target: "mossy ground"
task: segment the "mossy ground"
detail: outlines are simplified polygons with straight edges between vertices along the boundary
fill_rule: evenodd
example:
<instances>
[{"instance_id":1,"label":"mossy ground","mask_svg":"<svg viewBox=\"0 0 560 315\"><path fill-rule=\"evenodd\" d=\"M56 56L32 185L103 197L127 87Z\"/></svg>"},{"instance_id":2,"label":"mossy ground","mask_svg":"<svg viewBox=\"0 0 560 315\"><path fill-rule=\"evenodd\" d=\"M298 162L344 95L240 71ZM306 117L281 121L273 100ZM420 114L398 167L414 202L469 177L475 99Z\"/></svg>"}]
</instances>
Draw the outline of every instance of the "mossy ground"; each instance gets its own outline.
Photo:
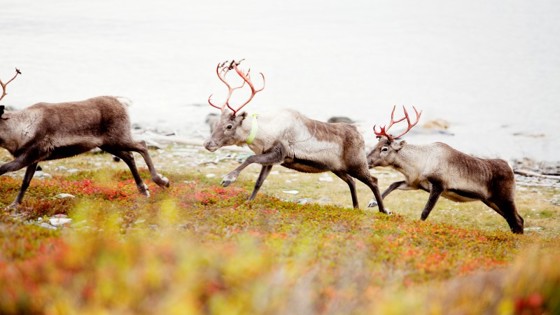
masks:
<instances>
[{"instance_id":1,"label":"mossy ground","mask_svg":"<svg viewBox=\"0 0 560 315\"><path fill-rule=\"evenodd\" d=\"M523 235L513 235L502 218L479 202L461 204L441 199L426 222L419 221L420 212L427 199L425 192L394 192L384 201L394 214L386 216L366 207L372 195L365 185L358 183L361 210L352 209L348 186L332 174L332 182L323 174L301 174L276 166L254 201L247 203L259 166L249 166L236 182L226 189L219 185L220 178L238 165L234 158L220 159L233 152L222 150L219 156L191 147L174 146L152 153L157 169L171 180L171 187L163 190L151 182L140 157L135 158L152 193L150 198L140 197L124 163L114 163L107 154L88 154L65 160L41 163L42 169L53 178L34 179L21 207L16 211L2 211L0 215L0 313L44 313L49 314L86 313L144 314L413 314L482 313L521 314L525 311L560 312L560 208L550 201L560 193L556 189L518 187L516 202L529 230ZM21 172L0 177L0 206L6 206L15 198L21 181ZM52 231L38 226L39 220L46 221L55 214L68 214L73 223ZM387 169L372 170L382 189L401 176ZM59 192L77 196L72 199L57 199Z\"/></svg>"}]
</instances>

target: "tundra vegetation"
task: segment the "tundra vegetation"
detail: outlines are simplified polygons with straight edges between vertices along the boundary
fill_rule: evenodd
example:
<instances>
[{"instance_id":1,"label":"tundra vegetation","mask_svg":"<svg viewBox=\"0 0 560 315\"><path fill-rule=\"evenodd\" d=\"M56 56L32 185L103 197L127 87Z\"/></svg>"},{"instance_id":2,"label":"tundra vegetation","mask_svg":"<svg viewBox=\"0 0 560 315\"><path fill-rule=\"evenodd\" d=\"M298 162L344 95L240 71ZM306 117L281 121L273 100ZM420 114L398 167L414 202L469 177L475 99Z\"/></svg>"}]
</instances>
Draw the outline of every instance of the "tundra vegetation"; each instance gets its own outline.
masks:
<instances>
[{"instance_id":1,"label":"tundra vegetation","mask_svg":"<svg viewBox=\"0 0 560 315\"><path fill-rule=\"evenodd\" d=\"M0 314L40 313L49 314L87 313L155 314L433 314L456 313L532 314L536 312L558 313L560 309L560 206L553 204L560 192L552 188L519 187L516 202L525 220L526 234L512 234L499 216L482 203L456 203L442 199L428 221L418 220L418 209L425 204L425 192L394 191L385 203L395 214L389 216L370 210L349 208L346 184L339 180L325 181L325 174L303 174L283 167L271 173L268 183L253 202L246 202L260 168L252 164L240 176L236 186L222 188L211 174L219 175L236 166L235 152L224 149L217 153L208 153L203 148L174 145L151 153L154 163L174 184L167 190L153 189L151 199L138 195L125 163L114 163L108 155L87 153L70 159L42 162L43 172L51 175L36 179L18 211L0 210ZM23 170L0 177L0 207L8 206L18 192ZM402 175L387 168L371 170L379 179L381 187L386 187ZM53 230L39 226L54 216L66 214L73 222ZM364 185L356 190L360 198L369 198L372 192ZM61 192L72 194L75 198L57 199ZM297 195L282 193L295 187L300 191ZM150 177L148 169L140 168L141 177ZM1 160L9 160L8 153L2 152Z\"/></svg>"}]
</instances>

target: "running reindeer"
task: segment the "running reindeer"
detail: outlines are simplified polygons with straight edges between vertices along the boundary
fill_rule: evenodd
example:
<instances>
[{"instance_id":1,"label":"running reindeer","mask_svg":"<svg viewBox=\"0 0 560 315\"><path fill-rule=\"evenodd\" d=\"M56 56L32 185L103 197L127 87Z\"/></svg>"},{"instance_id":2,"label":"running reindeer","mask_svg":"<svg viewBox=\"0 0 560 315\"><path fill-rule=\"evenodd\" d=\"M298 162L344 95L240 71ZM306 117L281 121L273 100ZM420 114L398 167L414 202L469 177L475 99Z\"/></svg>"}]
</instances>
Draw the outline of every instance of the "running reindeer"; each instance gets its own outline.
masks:
<instances>
[{"instance_id":1,"label":"running reindeer","mask_svg":"<svg viewBox=\"0 0 560 315\"><path fill-rule=\"evenodd\" d=\"M81 154L97 147L122 159L129 167L140 193L149 196L148 188L143 182L136 167L132 151L140 153L148 166L153 181L161 187L169 187L169 180L157 173L144 142L137 142L132 139L130 128L130 123L124 99L107 96L101 96L82 101L50 104L46 103L39 103L18 111L5 111L5 106L0 106L0 146L9 151L15 159L0 166L0 175L27 167L20 190L16 198L7 208L15 208L20 204L40 161L59 159ZM16 75L5 84L0 81L3 92L1 99L6 95L6 87L20 72L16 68Z\"/></svg>"},{"instance_id":2,"label":"running reindeer","mask_svg":"<svg viewBox=\"0 0 560 315\"><path fill-rule=\"evenodd\" d=\"M371 176L369 172L363 138L353 125L342 123L326 123L310 119L293 110L283 110L273 115L251 115L239 111L251 101L256 94L264 89L265 78L261 72L263 87L257 90L251 80L249 70L245 73L238 68L240 61L225 62L217 65L216 72L218 77L226 86L228 90L226 101L220 106L214 104L209 96L208 103L223 112L210 137L204 144L205 148L212 152L223 146L236 145L241 146L247 144L255 154L246 159L241 165L224 177L222 185L227 186L236 180L241 171L253 162L263 165L249 200L253 200L275 163L301 172L314 173L330 171L346 182L350 189L354 209L359 207L353 177L367 185L372 191L378 203L380 212L387 213L383 205L376 178ZM251 90L251 96L235 110L229 103L233 92L243 87L246 83ZM226 80L226 74L233 69L244 82L239 86L233 88Z\"/></svg>"},{"instance_id":3,"label":"running reindeer","mask_svg":"<svg viewBox=\"0 0 560 315\"><path fill-rule=\"evenodd\" d=\"M517 212L514 202L515 183L513 172L505 160L497 159L483 159L465 154L454 149L446 144L438 142L426 145L412 145L398 139L410 131L419 121L421 113L414 108L416 120L412 123L404 106L404 118L394 120L394 106L389 125L377 131L374 125L374 132L380 141L368 156L369 167L384 166L389 166L397 170L405 176L405 180L392 183L382 194L383 199L395 189L408 190L415 190L420 189L429 192L429 197L421 215L421 220L426 220L437 201L440 195L453 201L462 202L480 200L505 218L512 232L523 234L524 219ZM408 125L405 131L396 136L389 134L389 130L394 124L406 120Z\"/></svg>"}]
</instances>

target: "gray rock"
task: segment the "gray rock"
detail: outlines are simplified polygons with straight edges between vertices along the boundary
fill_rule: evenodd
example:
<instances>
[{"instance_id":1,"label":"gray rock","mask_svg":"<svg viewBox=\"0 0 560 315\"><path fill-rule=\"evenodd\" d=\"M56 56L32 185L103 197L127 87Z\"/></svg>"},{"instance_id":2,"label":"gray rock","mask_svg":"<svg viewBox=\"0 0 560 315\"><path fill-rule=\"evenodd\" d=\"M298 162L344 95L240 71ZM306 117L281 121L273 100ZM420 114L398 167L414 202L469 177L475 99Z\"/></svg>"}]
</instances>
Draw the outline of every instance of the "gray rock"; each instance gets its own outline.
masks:
<instances>
[{"instance_id":1,"label":"gray rock","mask_svg":"<svg viewBox=\"0 0 560 315\"><path fill-rule=\"evenodd\" d=\"M356 122L347 117L343 116L333 116L326 121L329 123L347 123L352 124Z\"/></svg>"}]
</instances>

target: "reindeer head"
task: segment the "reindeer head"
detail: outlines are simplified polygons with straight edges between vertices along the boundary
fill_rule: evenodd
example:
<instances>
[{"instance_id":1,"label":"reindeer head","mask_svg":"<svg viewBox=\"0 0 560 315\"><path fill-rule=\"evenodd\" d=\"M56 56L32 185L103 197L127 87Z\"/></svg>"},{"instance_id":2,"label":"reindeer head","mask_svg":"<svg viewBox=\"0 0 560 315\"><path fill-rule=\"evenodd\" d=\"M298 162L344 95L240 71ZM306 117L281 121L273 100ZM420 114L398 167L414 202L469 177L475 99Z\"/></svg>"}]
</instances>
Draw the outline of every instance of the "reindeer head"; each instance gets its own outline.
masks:
<instances>
[{"instance_id":1,"label":"reindeer head","mask_svg":"<svg viewBox=\"0 0 560 315\"><path fill-rule=\"evenodd\" d=\"M378 166L390 166L395 164L395 160L400 150L406 145L406 141L396 141L401 137L410 131L418 122L422 113L417 111L415 107L413 107L416 115L416 119L414 123L411 123L407 110L403 105L404 117L397 120L394 119L394 114L396 107L394 105L391 115L391 120L388 126L380 127L380 132L376 131L376 126L373 127L374 132L379 141L375 148L367 156L368 165L370 168ZM403 121L403 119L407 121L408 126L406 130L400 134L396 136L387 133L392 126L396 123Z\"/></svg>"},{"instance_id":2,"label":"reindeer head","mask_svg":"<svg viewBox=\"0 0 560 315\"><path fill-rule=\"evenodd\" d=\"M222 114L218 122L214 124L214 127L210 138L205 141L204 145L206 149L212 152L223 146L234 145L243 143L246 139L245 132L240 127L247 116L247 112L242 112L238 114L241 109L251 101L256 94L264 89L265 80L264 75L260 73L263 79L263 86L259 89L255 89L250 77L250 69L245 73L237 67L242 62L233 60L230 62L227 61L217 65L216 70L219 79L225 84L228 89L228 95L223 105L219 106L214 104L211 100L212 94L207 101L211 106L221 110ZM252 92L250 98L235 109L228 103L234 91L243 88L247 84ZM226 81L225 77L230 70L235 70L239 77L243 78L243 83L239 86L233 87Z\"/></svg>"}]
</instances>

